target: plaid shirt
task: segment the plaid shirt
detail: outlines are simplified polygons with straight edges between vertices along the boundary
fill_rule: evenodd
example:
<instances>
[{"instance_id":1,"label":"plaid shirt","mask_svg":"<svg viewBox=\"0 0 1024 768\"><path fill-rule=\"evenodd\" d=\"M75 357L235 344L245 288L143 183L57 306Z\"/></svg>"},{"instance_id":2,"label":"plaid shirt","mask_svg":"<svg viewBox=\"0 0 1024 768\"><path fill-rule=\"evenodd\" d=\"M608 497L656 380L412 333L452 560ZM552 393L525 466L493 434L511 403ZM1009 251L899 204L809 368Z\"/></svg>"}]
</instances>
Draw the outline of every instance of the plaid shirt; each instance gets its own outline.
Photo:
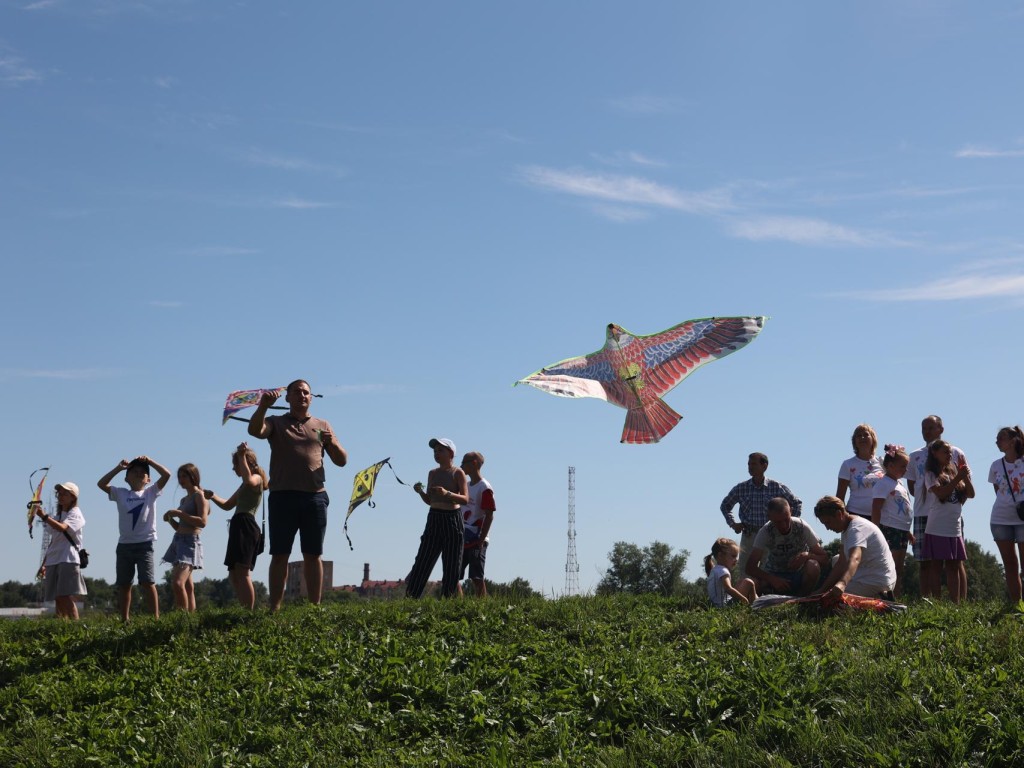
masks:
<instances>
[{"instance_id":1,"label":"plaid shirt","mask_svg":"<svg viewBox=\"0 0 1024 768\"><path fill-rule=\"evenodd\" d=\"M766 477L762 485L756 485L752 478L735 486L723 500L720 509L730 527L736 524L731 510L738 502L739 506L739 520L751 532L757 532L767 521L766 507L769 500L776 497L782 497L788 501L793 517L801 517L802 503L785 485Z\"/></svg>"}]
</instances>

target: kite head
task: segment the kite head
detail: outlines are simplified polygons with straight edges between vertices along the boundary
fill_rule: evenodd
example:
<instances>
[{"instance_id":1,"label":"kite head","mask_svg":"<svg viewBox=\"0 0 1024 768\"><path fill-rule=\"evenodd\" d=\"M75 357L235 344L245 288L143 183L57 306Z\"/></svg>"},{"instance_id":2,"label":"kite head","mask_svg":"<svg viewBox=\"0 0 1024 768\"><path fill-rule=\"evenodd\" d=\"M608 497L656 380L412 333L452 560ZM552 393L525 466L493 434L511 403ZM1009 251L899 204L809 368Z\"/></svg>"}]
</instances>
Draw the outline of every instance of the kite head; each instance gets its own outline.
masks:
<instances>
[{"instance_id":1,"label":"kite head","mask_svg":"<svg viewBox=\"0 0 1024 768\"><path fill-rule=\"evenodd\" d=\"M607 325L606 338L610 340L618 341L621 336L628 333L623 328L613 323Z\"/></svg>"}]
</instances>

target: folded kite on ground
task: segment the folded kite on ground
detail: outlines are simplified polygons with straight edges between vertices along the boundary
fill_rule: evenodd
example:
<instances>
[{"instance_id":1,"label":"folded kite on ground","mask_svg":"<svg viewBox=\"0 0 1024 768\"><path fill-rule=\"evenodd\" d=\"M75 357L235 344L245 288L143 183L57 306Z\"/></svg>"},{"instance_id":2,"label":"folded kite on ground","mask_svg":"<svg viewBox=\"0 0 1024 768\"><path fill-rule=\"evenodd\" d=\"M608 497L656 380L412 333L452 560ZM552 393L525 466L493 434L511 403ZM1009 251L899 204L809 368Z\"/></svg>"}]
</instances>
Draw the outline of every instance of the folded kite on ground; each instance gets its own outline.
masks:
<instances>
[{"instance_id":1,"label":"folded kite on ground","mask_svg":"<svg viewBox=\"0 0 1024 768\"><path fill-rule=\"evenodd\" d=\"M623 443L639 444L656 443L683 418L664 402L661 398L701 365L728 355L749 343L761 332L767 317L714 317L686 321L664 331L646 336L634 335L614 323L607 326L606 342L602 350L586 355L567 359L544 368L514 383L528 385L557 396L599 398L628 410L621 439Z\"/></svg>"},{"instance_id":2,"label":"folded kite on ground","mask_svg":"<svg viewBox=\"0 0 1024 768\"><path fill-rule=\"evenodd\" d=\"M865 610L880 613L899 613L907 611L907 606L878 598L868 598L847 593L843 593L837 598L831 597L828 593L801 597L795 597L784 595L764 595L758 598L753 602L752 607L757 610L780 605L798 604L814 606L820 611L835 613L841 613L847 610Z\"/></svg>"}]
</instances>

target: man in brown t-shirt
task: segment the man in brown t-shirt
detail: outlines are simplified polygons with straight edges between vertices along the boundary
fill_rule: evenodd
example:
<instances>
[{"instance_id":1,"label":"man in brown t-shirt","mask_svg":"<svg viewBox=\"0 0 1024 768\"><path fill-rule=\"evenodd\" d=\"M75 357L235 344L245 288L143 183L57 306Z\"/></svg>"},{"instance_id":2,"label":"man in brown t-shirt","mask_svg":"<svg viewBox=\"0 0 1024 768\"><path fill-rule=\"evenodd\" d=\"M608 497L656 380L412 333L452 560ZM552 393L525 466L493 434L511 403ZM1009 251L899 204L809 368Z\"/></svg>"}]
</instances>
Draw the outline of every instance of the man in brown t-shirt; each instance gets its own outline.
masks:
<instances>
[{"instance_id":1,"label":"man in brown t-shirt","mask_svg":"<svg viewBox=\"0 0 1024 768\"><path fill-rule=\"evenodd\" d=\"M267 440L271 449L269 488L270 557L269 584L271 610L278 611L283 599L287 568L296 533L299 533L308 596L311 603L320 604L323 578L322 554L329 499L324 486L325 477L323 455L327 454L335 465L342 467L347 464L347 453L338 441L329 423L308 415L312 396L308 382L300 379L288 385L285 396L290 408L286 415L267 417L267 410L278 399L273 393L265 392L249 424L248 433L254 437Z\"/></svg>"}]
</instances>

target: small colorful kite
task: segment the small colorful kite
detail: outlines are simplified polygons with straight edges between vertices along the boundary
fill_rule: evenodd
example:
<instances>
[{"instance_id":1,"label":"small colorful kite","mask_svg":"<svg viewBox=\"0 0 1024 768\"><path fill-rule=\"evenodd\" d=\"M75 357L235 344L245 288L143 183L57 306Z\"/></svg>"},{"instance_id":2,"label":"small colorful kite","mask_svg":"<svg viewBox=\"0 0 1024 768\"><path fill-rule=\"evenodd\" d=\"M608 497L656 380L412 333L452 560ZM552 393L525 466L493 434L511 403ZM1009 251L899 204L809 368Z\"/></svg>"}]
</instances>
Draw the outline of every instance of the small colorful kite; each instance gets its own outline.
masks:
<instances>
[{"instance_id":1,"label":"small colorful kite","mask_svg":"<svg viewBox=\"0 0 1024 768\"><path fill-rule=\"evenodd\" d=\"M376 507L371 499L374 489L377 476L384 465L389 466L397 481L403 485L407 485L398 477L390 463L389 457L357 473L353 482L353 490L344 524L344 531L351 550L355 549L347 532L348 521L354 510L365 501L370 508Z\"/></svg>"},{"instance_id":2,"label":"small colorful kite","mask_svg":"<svg viewBox=\"0 0 1024 768\"><path fill-rule=\"evenodd\" d=\"M256 406L264 393L270 393L279 398L286 390L285 386L272 389L266 389L244 390L231 392L227 397L223 413L222 426L230 419L245 421L249 420L235 416L236 413L244 409ZM278 406L270 406L277 410L285 409Z\"/></svg>"},{"instance_id":3,"label":"small colorful kite","mask_svg":"<svg viewBox=\"0 0 1024 768\"><path fill-rule=\"evenodd\" d=\"M605 400L628 410L621 439L622 443L639 444L657 443L683 418L661 399L687 376L702 365L730 354L752 341L763 328L767 317L714 317L686 321L661 332L646 336L637 336L614 324L607 325L606 343L600 351L553 364L515 383L529 385L554 395L566 397L591 397Z\"/></svg>"},{"instance_id":4,"label":"small colorful kite","mask_svg":"<svg viewBox=\"0 0 1024 768\"><path fill-rule=\"evenodd\" d=\"M32 472L29 478L29 489L33 490L33 479L35 475L40 472L44 473L38 484L34 489L32 499L27 505L27 516L28 532L31 538L33 538L33 526L35 515L35 508L41 505L42 492L46 479L48 475L49 467L43 467Z\"/></svg>"}]
</instances>

